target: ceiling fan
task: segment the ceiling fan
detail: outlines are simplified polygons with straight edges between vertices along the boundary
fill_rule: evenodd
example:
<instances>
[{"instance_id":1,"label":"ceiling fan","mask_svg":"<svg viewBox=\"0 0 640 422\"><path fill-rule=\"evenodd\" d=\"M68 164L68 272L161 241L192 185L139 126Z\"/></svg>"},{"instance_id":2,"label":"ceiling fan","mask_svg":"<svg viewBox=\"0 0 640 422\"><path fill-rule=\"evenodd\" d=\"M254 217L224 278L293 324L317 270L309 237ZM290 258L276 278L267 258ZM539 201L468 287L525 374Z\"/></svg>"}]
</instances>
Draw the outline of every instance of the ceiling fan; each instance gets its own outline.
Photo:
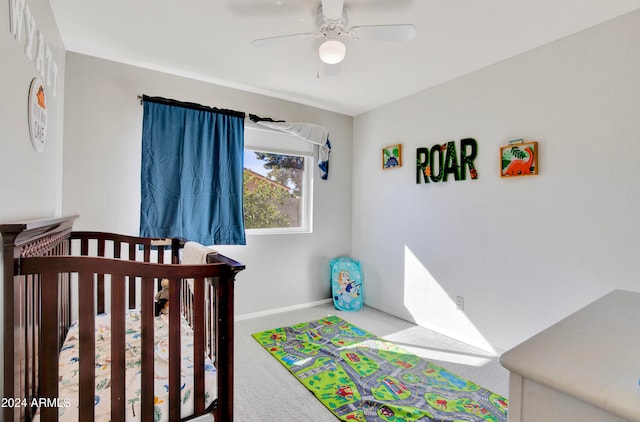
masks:
<instances>
[{"instance_id":1,"label":"ceiling fan","mask_svg":"<svg viewBox=\"0 0 640 422\"><path fill-rule=\"evenodd\" d=\"M263 38L252 41L252 45L260 47L280 44L304 40L322 39L318 52L320 60L326 64L332 65L342 62L346 55L346 45L339 39L345 37L352 40L366 40L400 42L405 42L414 38L416 34L416 28L411 24L370 25L347 27L348 20L346 11L344 7L344 0L322 0L318 8L316 22L318 26L318 31L314 33L302 33Z\"/></svg>"}]
</instances>

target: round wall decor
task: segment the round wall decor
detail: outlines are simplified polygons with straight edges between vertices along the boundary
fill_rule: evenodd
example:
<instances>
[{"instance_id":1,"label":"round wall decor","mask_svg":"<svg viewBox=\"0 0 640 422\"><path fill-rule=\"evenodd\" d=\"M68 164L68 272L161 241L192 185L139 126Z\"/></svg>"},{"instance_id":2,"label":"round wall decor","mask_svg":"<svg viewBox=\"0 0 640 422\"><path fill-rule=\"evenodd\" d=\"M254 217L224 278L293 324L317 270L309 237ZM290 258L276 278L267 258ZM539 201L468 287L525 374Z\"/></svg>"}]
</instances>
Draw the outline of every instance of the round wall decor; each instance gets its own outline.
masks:
<instances>
[{"instance_id":1,"label":"round wall decor","mask_svg":"<svg viewBox=\"0 0 640 422\"><path fill-rule=\"evenodd\" d=\"M31 141L33 146L36 151L43 152L46 144L47 128L47 109L44 83L37 77L32 80L29 91L28 108L28 115L30 135Z\"/></svg>"}]
</instances>

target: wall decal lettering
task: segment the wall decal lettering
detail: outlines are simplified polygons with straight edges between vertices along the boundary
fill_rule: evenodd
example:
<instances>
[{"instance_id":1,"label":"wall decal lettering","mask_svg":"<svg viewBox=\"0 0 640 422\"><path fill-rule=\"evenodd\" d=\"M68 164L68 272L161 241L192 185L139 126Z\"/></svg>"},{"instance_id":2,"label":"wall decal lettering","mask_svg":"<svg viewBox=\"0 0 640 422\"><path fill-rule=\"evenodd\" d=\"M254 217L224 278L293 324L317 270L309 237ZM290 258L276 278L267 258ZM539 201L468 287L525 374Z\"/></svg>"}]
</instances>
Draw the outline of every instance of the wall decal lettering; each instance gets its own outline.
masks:
<instances>
[{"instance_id":1,"label":"wall decal lettering","mask_svg":"<svg viewBox=\"0 0 640 422\"><path fill-rule=\"evenodd\" d=\"M460 141L460 153L458 157L455 141L450 141L442 145L436 144L430 148L424 147L417 148L416 155L416 183L447 182L452 175L454 180L466 180L467 176L467 169L471 179L477 179L477 171L475 168L474 161L477 155L477 141L472 138L465 138Z\"/></svg>"},{"instance_id":2,"label":"wall decal lettering","mask_svg":"<svg viewBox=\"0 0 640 422\"><path fill-rule=\"evenodd\" d=\"M32 62L45 83L51 90L52 94L55 98L57 89L58 66L53 57L53 53L49 45L45 42L43 33L37 29L35 18L25 0L9 0L10 24L10 31L16 41L21 41L23 33L25 39L24 52L25 56Z\"/></svg>"}]
</instances>

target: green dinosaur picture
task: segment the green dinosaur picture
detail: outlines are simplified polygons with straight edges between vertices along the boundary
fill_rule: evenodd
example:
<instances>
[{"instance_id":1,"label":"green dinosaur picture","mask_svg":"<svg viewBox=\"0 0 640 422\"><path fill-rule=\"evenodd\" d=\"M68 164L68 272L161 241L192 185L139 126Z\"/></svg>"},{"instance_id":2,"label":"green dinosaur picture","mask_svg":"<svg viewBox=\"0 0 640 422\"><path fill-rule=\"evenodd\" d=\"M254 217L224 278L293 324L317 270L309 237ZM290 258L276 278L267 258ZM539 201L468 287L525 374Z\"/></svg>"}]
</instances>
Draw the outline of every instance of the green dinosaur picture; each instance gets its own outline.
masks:
<instances>
[{"instance_id":1,"label":"green dinosaur picture","mask_svg":"<svg viewBox=\"0 0 640 422\"><path fill-rule=\"evenodd\" d=\"M382 168L385 169L402 166L402 160L401 153L402 151L401 144L398 144L382 148Z\"/></svg>"}]
</instances>

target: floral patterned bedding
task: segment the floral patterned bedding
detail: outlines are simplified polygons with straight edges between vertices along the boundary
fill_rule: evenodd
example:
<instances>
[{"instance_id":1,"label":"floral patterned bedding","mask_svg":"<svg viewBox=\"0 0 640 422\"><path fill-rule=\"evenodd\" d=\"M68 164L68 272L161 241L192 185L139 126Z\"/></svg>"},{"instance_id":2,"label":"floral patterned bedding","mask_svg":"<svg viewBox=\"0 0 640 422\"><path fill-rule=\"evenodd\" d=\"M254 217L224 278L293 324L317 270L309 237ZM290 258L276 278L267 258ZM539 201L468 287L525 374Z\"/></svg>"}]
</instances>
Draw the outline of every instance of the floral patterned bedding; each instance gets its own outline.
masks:
<instances>
[{"instance_id":1,"label":"floral patterned bedding","mask_svg":"<svg viewBox=\"0 0 640 422\"><path fill-rule=\"evenodd\" d=\"M125 358L126 372L126 413L127 421L135 421L140 419L141 385L140 359L141 342L140 311L131 309L126 316L125 338L126 346ZM59 397L71 405L60 407L59 413L61 421L69 420L78 421L79 337L79 329L76 321L70 329L59 357ZM109 313L96 316L96 372L95 421L110 421L110 341L111 331ZM166 315L155 318L155 352L154 387L155 394L154 421L168 420L168 319ZM182 319L182 363L181 368L182 383L181 399L182 397L181 416L185 417L193 414L193 332L186 322ZM205 383L206 387L205 406L209 406L217 396L216 371L210 360L205 359Z\"/></svg>"}]
</instances>

